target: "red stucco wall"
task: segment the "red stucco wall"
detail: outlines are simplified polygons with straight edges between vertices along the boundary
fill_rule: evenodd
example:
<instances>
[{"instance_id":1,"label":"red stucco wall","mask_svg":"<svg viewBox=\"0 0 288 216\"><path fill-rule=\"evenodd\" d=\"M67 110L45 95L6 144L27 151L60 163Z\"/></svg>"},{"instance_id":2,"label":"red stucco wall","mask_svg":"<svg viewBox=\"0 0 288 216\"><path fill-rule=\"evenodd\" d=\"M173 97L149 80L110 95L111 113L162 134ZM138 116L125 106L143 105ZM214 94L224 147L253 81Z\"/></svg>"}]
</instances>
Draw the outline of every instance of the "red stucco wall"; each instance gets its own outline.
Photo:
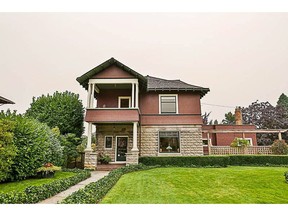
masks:
<instances>
[{"instance_id":1,"label":"red stucco wall","mask_svg":"<svg viewBox=\"0 0 288 216\"><path fill-rule=\"evenodd\" d=\"M134 78L134 76L133 76L120 68L119 68L115 66L110 66L110 67L102 71L94 76L93 75L93 79L97 79L95 78L101 79L106 78L108 79L115 78L113 79L118 78Z\"/></svg>"}]
</instances>

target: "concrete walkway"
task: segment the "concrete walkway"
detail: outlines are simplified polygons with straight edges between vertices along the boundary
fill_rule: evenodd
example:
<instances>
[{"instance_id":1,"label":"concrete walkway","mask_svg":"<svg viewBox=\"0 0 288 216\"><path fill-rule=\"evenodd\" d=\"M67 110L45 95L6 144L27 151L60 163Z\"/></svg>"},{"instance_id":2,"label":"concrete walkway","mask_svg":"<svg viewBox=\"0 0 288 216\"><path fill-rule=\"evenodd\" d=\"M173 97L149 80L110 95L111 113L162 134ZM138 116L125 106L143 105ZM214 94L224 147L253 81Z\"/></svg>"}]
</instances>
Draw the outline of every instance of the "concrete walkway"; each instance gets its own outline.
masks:
<instances>
[{"instance_id":1,"label":"concrete walkway","mask_svg":"<svg viewBox=\"0 0 288 216\"><path fill-rule=\"evenodd\" d=\"M54 196L40 202L38 203L41 204L55 204L59 203L68 196L72 194L74 192L80 189L85 187L88 184L92 182L94 182L102 178L107 175L108 175L109 171L92 171L91 173L91 177L81 182L58 194Z\"/></svg>"}]
</instances>

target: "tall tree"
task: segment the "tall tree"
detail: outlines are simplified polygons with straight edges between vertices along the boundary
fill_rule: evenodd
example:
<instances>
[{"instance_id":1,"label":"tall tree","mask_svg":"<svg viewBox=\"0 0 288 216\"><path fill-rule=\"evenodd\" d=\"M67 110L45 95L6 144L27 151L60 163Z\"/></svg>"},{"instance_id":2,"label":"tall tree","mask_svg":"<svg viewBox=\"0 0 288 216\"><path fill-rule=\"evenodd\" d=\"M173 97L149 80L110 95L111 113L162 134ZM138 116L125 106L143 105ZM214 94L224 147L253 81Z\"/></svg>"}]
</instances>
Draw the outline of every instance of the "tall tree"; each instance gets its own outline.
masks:
<instances>
[{"instance_id":1,"label":"tall tree","mask_svg":"<svg viewBox=\"0 0 288 216\"><path fill-rule=\"evenodd\" d=\"M222 120L222 124L235 124L235 115L231 112L229 112L225 114L225 119Z\"/></svg>"},{"instance_id":2,"label":"tall tree","mask_svg":"<svg viewBox=\"0 0 288 216\"><path fill-rule=\"evenodd\" d=\"M202 117L203 123L204 125L208 125L209 121L209 116L211 113L212 112L207 113L206 111L201 117Z\"/></svg>"},{"instance_id":3,"label":"tall tree","mask_svg":"<svg viewBox=\"0 0 288 216\"><path fill-rule=\"evenodd\" d=\"M79 100L79 95L68 91L63 92L56 92L52 95L46 95L48 96L43 95L37 98L33 98L33 102L31 103L30 107L26 112L26 116L28 116L36 119L47 124L51 128L58 127L62 135L70 133L74 133L77 137L81 138L84 131L83 121L84 119L84 108L81 100Z\"/></svg>"},{"instance_id":4,"label":"tall tree","mask_svg":"<svg viewBox=\"0 0 288 216\"><path fill-rule=\"evenodd\" d=\"M279 98L277 102L277 106L279 106L283 107L288 110L288 97L283 93L282 93Z\"/></svg>"}]
</instances>

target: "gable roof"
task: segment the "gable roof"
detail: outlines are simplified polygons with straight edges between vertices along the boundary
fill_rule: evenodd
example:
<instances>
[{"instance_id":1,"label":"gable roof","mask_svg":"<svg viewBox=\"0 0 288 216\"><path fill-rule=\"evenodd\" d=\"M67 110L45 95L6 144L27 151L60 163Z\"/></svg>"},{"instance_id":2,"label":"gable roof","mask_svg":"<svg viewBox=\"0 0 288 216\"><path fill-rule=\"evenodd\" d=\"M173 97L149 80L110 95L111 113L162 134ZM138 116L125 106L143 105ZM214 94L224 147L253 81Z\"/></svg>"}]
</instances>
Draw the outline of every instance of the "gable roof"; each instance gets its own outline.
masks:
<instances>
[{"instance_id":1,"label":"gable roof","mask_svg":"<svg viewBox=\"0 0 288 216\"><path fill-rule=\"evenodd\" d=\"M0 97L0 104L16 104L14 102L5 98L1 96Z\"/></svg>"},{"instance_id":2,"label":"gable roof","mask_svg":"<svg viewBox=\"0 0 288 216\"><path fill-rule=\"evenodd\" d=\"M146 78L144 76L130 68L112 57L106 61L92 69L76 79L86 90L88 89L88 85L89 79L93 77L95 75L101 72L109 67L113 65L115 65L123 70L139 79L139 82L143 84L147 83L146 82Z\"/></svg>"},{"instance_id":3,"label":"gable roof","mask_svg":"<svg viewBox=\"0 0 288 216\"><path fill-rule=\"evenodd\" d=\"M211 89L202 87L189 84L182 81L178 79L179 80L168 80L160 78L149 76L147 76L147 91L191 91L199 92L202 98L206 93L208 93L210 90Z\"/></svg>"}]
</instances>

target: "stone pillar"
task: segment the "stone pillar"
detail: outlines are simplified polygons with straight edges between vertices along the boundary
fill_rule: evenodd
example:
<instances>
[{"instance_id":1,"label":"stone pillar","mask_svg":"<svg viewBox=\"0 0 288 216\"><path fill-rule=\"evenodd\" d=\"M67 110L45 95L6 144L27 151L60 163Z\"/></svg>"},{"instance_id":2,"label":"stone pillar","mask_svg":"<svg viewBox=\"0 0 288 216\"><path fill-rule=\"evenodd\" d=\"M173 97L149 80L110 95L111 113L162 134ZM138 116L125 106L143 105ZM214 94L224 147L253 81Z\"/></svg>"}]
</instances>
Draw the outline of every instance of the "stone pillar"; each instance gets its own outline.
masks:
<instances>
[{"instance_id":1,"label":"stone pillar","mask_svg":"<svg viewBox=\"0 0 288 216\"><path fill-rule=\"evenodd\" d=\"M131 153L126 153L126 166L129 165L134 164L138 164L139 152L138 150L131 150Z\"/></svg>"},{"instance_id":2,"label":"stone pillar","mask_svg":"<svg viewBox=\"0 0 288 216\"><path fill-rule=\"evenodd\" d=\"M96 152L92 152L92 149L91 151L87 150L85 150L85 156L84 169L95 170L97 166L97 156Z\"/></svg>"}]
</instances>

